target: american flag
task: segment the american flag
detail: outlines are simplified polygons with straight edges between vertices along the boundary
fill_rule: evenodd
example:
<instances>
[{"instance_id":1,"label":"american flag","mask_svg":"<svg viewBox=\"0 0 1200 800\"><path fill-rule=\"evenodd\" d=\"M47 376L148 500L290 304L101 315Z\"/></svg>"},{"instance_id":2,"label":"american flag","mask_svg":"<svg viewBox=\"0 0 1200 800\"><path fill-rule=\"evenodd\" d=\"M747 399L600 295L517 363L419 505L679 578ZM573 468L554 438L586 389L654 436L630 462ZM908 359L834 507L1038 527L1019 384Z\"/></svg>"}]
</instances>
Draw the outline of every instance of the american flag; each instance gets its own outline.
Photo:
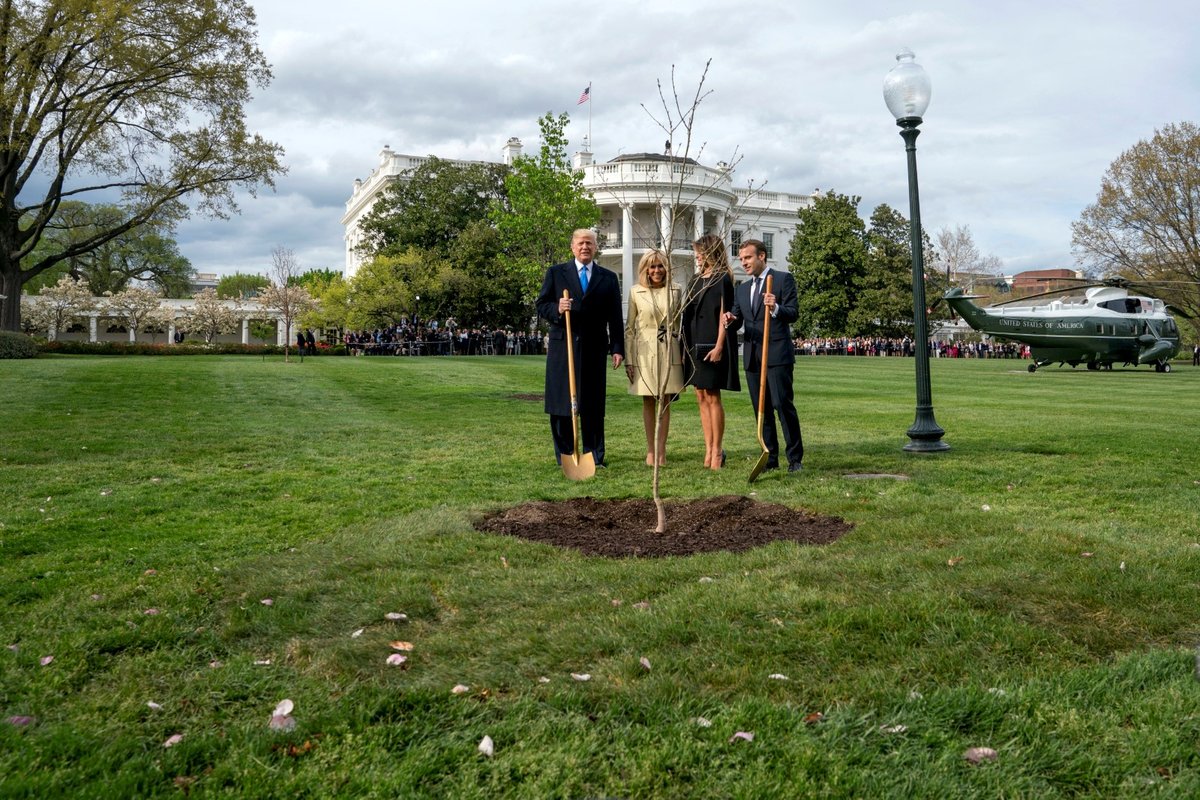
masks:
<instances>
[{"instance_id":1,"label":"american flag","mask_svg":"<svg viewBox=\"0 0 1200 800\"><path fill-rule=\"evenodd\" d=\"M590 92L591 88L590 83L581 94L576 104L582 104L590 100Z\"/></svg>"}]
</instances>

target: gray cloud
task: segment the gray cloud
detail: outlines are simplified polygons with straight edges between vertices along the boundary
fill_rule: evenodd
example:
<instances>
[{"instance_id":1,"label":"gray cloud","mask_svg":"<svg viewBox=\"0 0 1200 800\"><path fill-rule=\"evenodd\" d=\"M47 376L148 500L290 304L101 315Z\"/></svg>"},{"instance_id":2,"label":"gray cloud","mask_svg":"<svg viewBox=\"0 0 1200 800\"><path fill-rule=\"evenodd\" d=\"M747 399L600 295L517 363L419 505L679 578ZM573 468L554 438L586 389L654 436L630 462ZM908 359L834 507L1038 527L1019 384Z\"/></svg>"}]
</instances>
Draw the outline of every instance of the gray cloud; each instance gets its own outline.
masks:
<instances>
[{"instance_id":1,"label":"gray cloud","mask_svg":"<svg viewBox=\"0 0 1200 800\"><path fill-rule=\"evenodd\" d=\"M967 223L983 251L1000 257L1010 269L1071 265L1070 224L1094 198L1104 169L1124 150L1166 123L1185 119L1200 99L1200 61L1189 38L1190 3L1150 0L1135 5L1111 0L1061 5L1023 0L986 4L934 0L909 13L881 0L814 6L789 2L610 2L582 14L543 0L504 5L458 0L420 5L346 0L334 8L307 0L259 0L260 38L276 77L249 109L252 127L285 146L290 170L276 193L242 201L243 213L229 222L194 220L180 230L181 248L203 271L231 271L269 262L270 248L280 243L295 249L306 266L340 265L343 233L339 222L354 179L370 173L384 144L400 152L494 159L510 135L536 148L537 118L548 110L572 112L571 137L577 144L587 132L589 110L597 159L660 149L665 136L642 105L661 118L656 81L669 82L673 64L681 90L691 92L707 58L714 59L696 133L707 164L742 154L738 182L766 180L773 191L809 192L818 187L861 196L863 217L881 202L908 213L903 144L881 98L881 83L899 47L912 47L933 80L933 99L918 144L923 221L928 230ZM591 81L594 103L576 107L577 94Z\"/></svg>"}]
</instances>

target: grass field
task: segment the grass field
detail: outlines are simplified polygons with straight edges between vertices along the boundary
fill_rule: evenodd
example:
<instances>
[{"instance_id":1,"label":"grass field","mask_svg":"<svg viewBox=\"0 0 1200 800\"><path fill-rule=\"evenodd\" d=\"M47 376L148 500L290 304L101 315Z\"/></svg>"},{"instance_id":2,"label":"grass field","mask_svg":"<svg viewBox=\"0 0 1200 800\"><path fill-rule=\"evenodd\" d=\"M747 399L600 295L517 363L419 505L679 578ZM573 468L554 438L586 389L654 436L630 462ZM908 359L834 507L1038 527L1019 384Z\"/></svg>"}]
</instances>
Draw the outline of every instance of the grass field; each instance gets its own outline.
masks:
<instances>
[{"instance_id":1,"label":"grass field","mask_svg":"<svg viewBox=\"0 0 1200 800\"><path fill-rule=\"evenodd\" d=\"M816 549L781 543L747 553L650 560L594 558L472 530L480 514L526 500L649 496L639 406L612 372L607 430L609 468L587 483L568 483L555 465L542 404L513 397L542 390L539 358L309 359L299 365L247 357L115 358L57 357L0 364L0 796L489 797L1195 797L1200 795L1200 697L1195 648L1200 639L1200 471L1196 457L1200 369L1024 372L1024 361L933 361L933 404L952 451L931 457L902 453L915 402L911 359L809 358L796 365L797 400L806 442L805 473L744 480L758 454L747 393L727 395L729 468L720 474L701 469L703 446L694 398L686 395L675 412L662 491L669 499L755 492L759 499L844 517L857 527L837 543ZM284 698L294 701L293 730L272 730L271 713ZM413 643L403 666L387 664L394 640ZM997 757L974 766L962 756L971 747L993 748ZM902 473L911 480L848 480L847 473ZM486 735L495 743L490 758L476 749Z\"/></svg>"}]
</instances>

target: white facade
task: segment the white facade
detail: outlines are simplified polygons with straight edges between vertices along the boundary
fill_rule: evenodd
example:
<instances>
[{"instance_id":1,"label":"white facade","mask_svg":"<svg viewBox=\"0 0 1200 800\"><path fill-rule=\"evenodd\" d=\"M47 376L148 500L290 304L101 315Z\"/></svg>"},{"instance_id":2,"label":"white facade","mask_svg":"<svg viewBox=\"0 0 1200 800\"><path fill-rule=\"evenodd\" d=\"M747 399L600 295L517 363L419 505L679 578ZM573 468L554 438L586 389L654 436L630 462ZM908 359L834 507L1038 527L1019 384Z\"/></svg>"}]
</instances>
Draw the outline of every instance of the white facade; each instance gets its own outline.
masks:
<instances>
[{"instance_id":1,"label":"white facade","mask_svg":"<svg viewBox=\"0 0 1200 800\"><path fill-rule=\"evenodd\" d=\"M130 343L158 343L158 336L164 336L163 343L173 346L177 328L174 321L181 318L195 303L194 299L165 298L160 300L160 307L170 310L172 320L165 334L129 331L121 314L107 309L108 297L92 297L89 310L79 313L80 324L86 326L86 332L57 331L52 328L44 332L48 339L53 340L98 342L111 341L126 341ZM282 314L274 309L266 309L254 299L242 301L223 299L219 303L240 318L239 331L231 334L221 334L215 340L220 343L258 344L267 342L255 339L252 343L250 322L256 320L275 322L275 345L282 346L293 339L294 329L284 331ZM30 295L22 297L22 303L35 306L44 301L41 295ZM100 329L103 321L105 328L111 325L127 328L125 333L112 334Z\"/></svg>"},{"instance_id":2,"label":"white facade","mask_svg":"<svg viewBox=\"0 0 1200 800\"><path fill-rule=\"evenodd\" d=\"M798 220L797 211L812 204L818 192L806 195L734 187L733 169L724 163L711 168L689 159L647 153L623 155L604 163L596 163L586 150L574 154L574 166L584 172L583 184L593 195L602 215L597 229L600 251L596 261L620 274L625 296L636 279L636 265L642 254L651 249L670 250L677 280L683 283L692 273L692 241L707 233L718 233L729 244L736 277L744 277L736 258L736 243L749 239L762 239L768 246L768 264L786 272L788 251ZM408 174L429 158L395 153L385 145L378 165L365 181L356 179L343 219L346 251L345 276L351 279L362 262L356 250L361 240L359 225L387 184ZM503 163L510 164L521 152L521 142L513 137L503 148Z\"/></svg>"}]
</instances>

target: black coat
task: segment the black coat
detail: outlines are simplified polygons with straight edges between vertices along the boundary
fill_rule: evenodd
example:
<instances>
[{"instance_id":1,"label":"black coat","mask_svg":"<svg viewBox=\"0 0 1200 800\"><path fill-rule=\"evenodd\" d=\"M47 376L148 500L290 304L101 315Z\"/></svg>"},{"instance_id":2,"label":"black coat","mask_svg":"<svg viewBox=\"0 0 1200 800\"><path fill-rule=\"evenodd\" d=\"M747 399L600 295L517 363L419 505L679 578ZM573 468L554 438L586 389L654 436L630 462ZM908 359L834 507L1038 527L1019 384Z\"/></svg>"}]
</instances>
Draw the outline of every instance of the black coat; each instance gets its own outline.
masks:
<instances>
[{"instance_id":1,"label":"black coat","mask_svg":"<svg viewBox=\"0 0 1200 800\"><path fill-rule=\"evenodd\" d=\"M794 346L791 335L791 325L798 317L798 297L794 277L789 273L768 268L763 275L772 277L772 293L776 298L777 314L771 318L768 345L768 367L795 363ZM747 280L736 286L733 312L735 319L729 328L736 330L744 325L743 338L743 365L747 372L760 372L763 331L763 321L766 310L760 301L756 314L751 307L750 294L753 281Z\"/></svg>"},{"instance_id":2,"label":"black coat","mask_svg":"<svg viewBox=\"0 0 1200 800\"><path fill-rule=\"evenodd\" d=\"M558 304L565 289L576 302L571 315L578 403L580 415L597 414L603 416L609 357L612 353L624 356L624 338L620 287L617 275L593 262L587 293L583 294L574 261L549 267L537 299L538 315L550 323L545 382L545 413L569 417L571 413L567 360L565 317L558 312Z\"/></svg>"}]
</instances>

